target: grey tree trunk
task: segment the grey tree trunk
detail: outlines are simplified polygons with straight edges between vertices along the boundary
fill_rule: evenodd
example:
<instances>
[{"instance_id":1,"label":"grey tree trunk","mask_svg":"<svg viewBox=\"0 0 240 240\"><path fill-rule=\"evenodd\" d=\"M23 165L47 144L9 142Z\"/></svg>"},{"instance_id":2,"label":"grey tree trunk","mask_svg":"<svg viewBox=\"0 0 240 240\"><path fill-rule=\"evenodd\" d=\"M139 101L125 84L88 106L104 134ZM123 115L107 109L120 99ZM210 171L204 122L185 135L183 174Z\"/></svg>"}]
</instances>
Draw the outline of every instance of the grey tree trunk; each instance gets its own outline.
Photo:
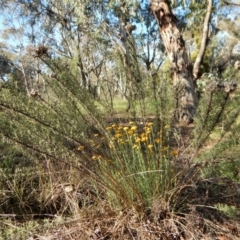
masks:
<instances>
[{"instance_id":1,"label":"grey tree trunk","mask_svg":"<svg viewBox=\"0 0 240 240\"><path fill-rule=\"evenodd\" d=\"M195 114L197 103L197 97L194 88L192 71L193 67L191 63L190 58L186 50L185 43L179 30L177 26L177 20L172 11L168 0L150 0L151 9L159 26L159 31L167 52L170 60L171 66L174 89L175 89L176 107L175 115L179 122L183 122L187 124L192 122Z\"/></svg>"},{"instance_id":2,"label":"grey tree trunk","mask_svg":"<svg viewBox=\"0 0 240 240\"><path fill-rule=\"evenodd\" d=\"M144 93L142 88L141 87L142 77L140 72L139 63L138 65L137 51L135 45L135 40L132 34L132 33L136 28L136 26L131 24L128 19L129 11L123 1L121 9L121 15L120 19L121 25L121 40L123 44L125 52L124 55L125 72L127 80L127 86L128 94L125 94L125 98L126 97L128 101L128 105L126 110L128 111L131 109L133 114L135 115L136 113L134 107L135 103L134 103L136 99L140 99L143 100L144 98Z\"/></svg>"}]
</instances>

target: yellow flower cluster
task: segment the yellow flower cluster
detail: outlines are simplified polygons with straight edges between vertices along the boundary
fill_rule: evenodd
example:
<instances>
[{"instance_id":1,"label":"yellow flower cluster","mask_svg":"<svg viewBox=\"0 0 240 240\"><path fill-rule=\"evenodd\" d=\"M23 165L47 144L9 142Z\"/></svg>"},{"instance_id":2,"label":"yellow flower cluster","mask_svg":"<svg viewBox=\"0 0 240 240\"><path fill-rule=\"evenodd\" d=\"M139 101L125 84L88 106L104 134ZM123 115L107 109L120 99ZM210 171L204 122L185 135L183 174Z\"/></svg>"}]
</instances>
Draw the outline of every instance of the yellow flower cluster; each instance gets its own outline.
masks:
<instances>
[{"instance_id":1,"label":"yellow flower cluster","mask_svg":"<svg viewBox=\"0 0 240 240\"><path fill-rule=\"evenodd\" d=\"M159 137L155 139L153 137L153 132L152 125L153 127L153 122L149 122L143 127L141 127L137 125L133 122L129 122L127 126L118 125L114 123L106 128L107 131L111 132L112 136L110 144L109 142L110 149L116 141L119 144L127 144L133 148L134 149L140 149L141 144L145 145L147 149L152 150L154 149L155 144L160 143L161 143L161 141L160 137ZM155 141L155 143L152 142Z\"/></svg>"},{"instance_id":2,"label":"yellow flower cluster","mask_svg":"<svg viewBox=\"0 0 240 240\"><path fill-rule=\"evenodd\" d=\"M133 150L137 151L141 149L146 149L148 153L158 152L164 155L169 154L174 157L178 156L178 150L169 148L170 146L163 145L162 136L161 131L157 133L154 133L153 128L153 122L149 122L144 125L146 126L140 126L133 122L130 122L126 125L122 125L114 123L107 127L106 128L107 132L109 133L107 137L102 137L98 134L94 134L92 138L88 142L89 146L95 149L99 149L107 146L102 144L107 143L110 149L112 149L118 146L120 147L123 146ZM93 155L91 158L94 160L99 160L103 159L101 155ZM82 144L76 149L79 151L84 152L85 148ZM167 125L163 129L168 129L171 127Z\"/></svg>"}]
</instances>

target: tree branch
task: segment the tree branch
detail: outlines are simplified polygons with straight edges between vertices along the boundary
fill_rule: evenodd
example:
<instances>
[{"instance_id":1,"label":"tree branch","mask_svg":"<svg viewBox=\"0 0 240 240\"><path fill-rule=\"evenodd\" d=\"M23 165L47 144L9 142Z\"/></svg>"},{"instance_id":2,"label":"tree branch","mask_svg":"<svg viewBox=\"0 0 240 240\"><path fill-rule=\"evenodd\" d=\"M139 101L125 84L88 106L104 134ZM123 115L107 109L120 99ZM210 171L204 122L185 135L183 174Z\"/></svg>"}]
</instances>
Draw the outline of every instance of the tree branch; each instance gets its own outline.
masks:
<instances>
[{"instance_id":1,"label":"tree branch","mask_svg":"<svg viewBox=\"0 0 240 240\"><path fill-rule=\"evenodd\" d=\"M203 32L201 44L200 49L199 51L193 67L193 72L194 80L196 81L199 77L200 66L204 56L205 51L207 46L207 42L209 29L209 24L211 16L212 9L213 3L213 1L211 0L209 0L206 14L204 22Z\"/></svg>"},{"instance_id":2,"label":"tree branch","mask_svg":"<svg viewBox=\"0 0 240 240\"><path fill-rule=\"evenodd\" d=\"M240 6L240 3L237 3L229 2L225 0L223 2L228 5Z\"/></svg>"}]
</instances>

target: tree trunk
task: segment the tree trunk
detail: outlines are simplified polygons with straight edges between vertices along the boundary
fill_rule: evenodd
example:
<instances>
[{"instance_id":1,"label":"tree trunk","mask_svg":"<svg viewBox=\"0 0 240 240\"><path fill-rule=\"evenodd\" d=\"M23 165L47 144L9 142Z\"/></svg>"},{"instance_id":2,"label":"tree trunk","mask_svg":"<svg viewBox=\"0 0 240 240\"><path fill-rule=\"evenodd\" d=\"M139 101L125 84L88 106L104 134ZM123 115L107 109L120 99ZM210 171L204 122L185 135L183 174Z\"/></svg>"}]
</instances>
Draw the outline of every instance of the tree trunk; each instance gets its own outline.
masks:
<instances>
[{"instance_id":1,"label":"tree trunk","mask_svg":"<svg viewBox=\"0 0 240 240\"><path fill-rule=\"evenodd\" d=\"M170 60L174 87L175 91L176 103L176 118L181 122L188 124L192 122L196 111L197 99L196 94L194 88L192 71L193 67L191 63L190 58L186 50L185 43L179 30L176 24L177 20L172 11L168 0L150 0L151 5L151 9L159 26L159 31L167 52Z\"/></svg>"},{"instance_id":2,"label":"tree trunk","mask_svg":"<svg viewBox=\"0 0 240 240\"><path fill-rule=\"evenodd\" d=\"M137 57L137 53L135 45L135 40L132 34L132 30L133 32L136 28L136 25L131 25L128 18L130 13L126 10L126 6L123 1L122 5L120 18L121 28L121 40L123 44L125 52L124 55L124 61L127 81L128 91L128 95L125 95L128 101L128 105L126 111L132 110L132 111L135 116L136 113L134 105L135 105L135 100L138 99L143 100L144 98L144 94L143 90L141 86L142 78Z\"/></svg>"}]
</instances>

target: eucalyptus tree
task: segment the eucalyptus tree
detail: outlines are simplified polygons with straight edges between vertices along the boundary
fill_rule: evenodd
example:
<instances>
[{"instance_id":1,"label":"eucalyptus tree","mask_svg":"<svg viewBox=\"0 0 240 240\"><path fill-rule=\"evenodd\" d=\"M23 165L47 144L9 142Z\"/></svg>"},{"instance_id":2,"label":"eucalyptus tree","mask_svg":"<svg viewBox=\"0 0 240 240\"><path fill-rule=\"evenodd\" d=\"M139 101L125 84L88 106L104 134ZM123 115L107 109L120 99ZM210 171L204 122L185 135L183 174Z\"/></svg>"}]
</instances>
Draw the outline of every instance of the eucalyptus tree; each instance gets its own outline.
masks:
<instances>
[{"instance_id":1,"label":"eucalyptus tree","mask_svg":"<svg viewBox=\"0 0 240 240\"><path fill-rule=\"evenodd\" d=\"M176 93L176 100L177 118L181 121L188 123L192 122L194 117L197 105L197 98L194 87L194 79L196 80L198 78L200 66L206 49L208 34L210 18L213 4L212 0L208 0L207 14L206 12L205 21L203 27L203 34L200 49L194 65L192 65L190 57L187 51L185 42L177 24L177 19L173 12L169 0L151 0L151 9L159 26L159 30L161 37L163 41L170 60L173 77L173 82L175 87Z\"/></svg>"},{"instance_id":2,"label":"eucalyptus tree","mask_svg":"<svg viewBox=\"0 0 240 240\"><path fill-rule=\"evenodd\" d=\"M15 53L15 57L19 59L20 55L26 56L38 65L45 69L45 74L47 66L47 72L53 75L61 71L62 66L71 66L70 70L70 74L74 75L79 82L79 86L91 91L93 86L98 79L91 76L98 71L97 78L100 74L102 64L105 60L104 56L107 52L106 44L107 40L99 30L98 18L99 12L97 9L98 3L87 1L80 3L73 1L28 1L18 0L16 1L2 1L4 4L3 14L5 22L5 27L4 32L10 49L10 44L14 52L18 51L18 58ZM53 61L60 58L63 64L60 68L54 67ZM46 48L46 54L42 55L36 54L39 49ZM18 34L17 38L11 33ZM36 72L42 70L36 68ZM97 14L92 13L96 10ZM44 56L49 58L42 59Z\"/></svg>"}]
</instances>

